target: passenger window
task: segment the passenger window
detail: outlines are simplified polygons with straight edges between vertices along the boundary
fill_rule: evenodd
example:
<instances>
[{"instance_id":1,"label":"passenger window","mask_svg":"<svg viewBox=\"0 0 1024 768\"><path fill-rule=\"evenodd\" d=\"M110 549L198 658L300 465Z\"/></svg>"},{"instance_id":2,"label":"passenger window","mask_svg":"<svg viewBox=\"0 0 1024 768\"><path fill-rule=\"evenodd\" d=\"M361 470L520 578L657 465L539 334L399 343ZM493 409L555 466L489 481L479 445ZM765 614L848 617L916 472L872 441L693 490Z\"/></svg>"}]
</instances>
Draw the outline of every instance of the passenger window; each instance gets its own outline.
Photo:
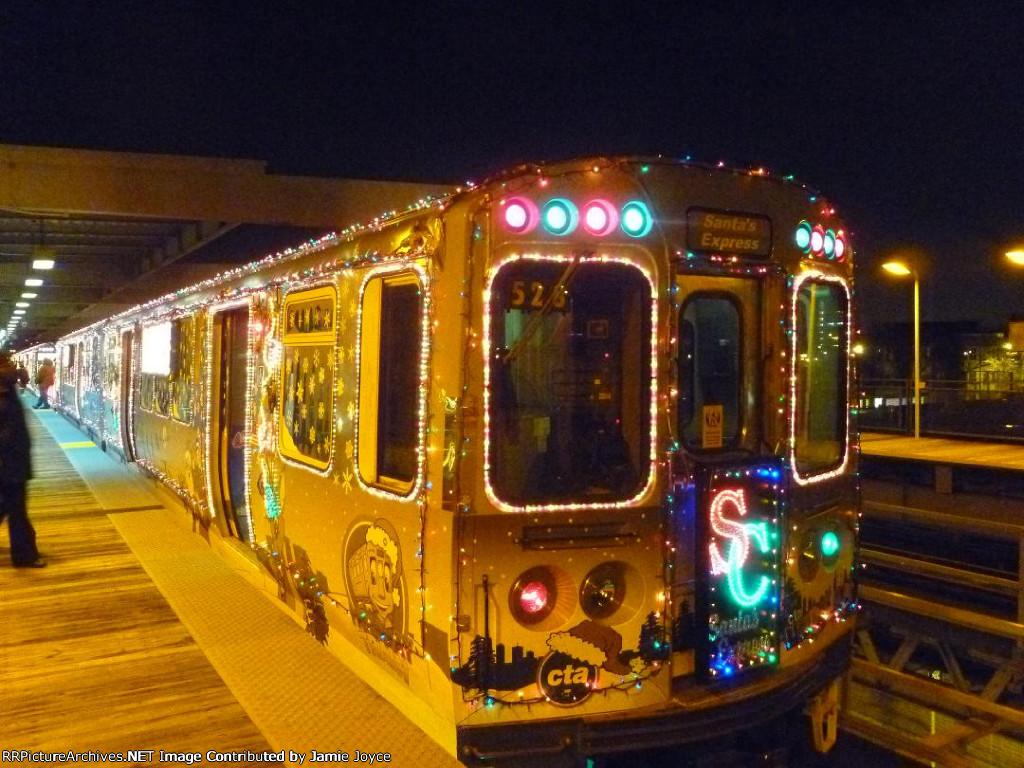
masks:
<instances>
[{"instance_id":1,"label":"passenger window","mask_svg":"<svg viewBox=\"0 0 1024 768\"><path fill-rule=\"evenodd\" d=\"M808 279L801 285L797 296L796 351L796 386L794 451L797 471L803 475L819 473L839 465L844 457L846 445L847 371L847 298L844 288L836 284L819 282Z\"/></svg>"},{"instance_id":2,"label":"passenger window","mask_svg":"<svg viewBox=\"0 0 1024 768\"><path fill-rule=\"evenodd\" d=\"M285 300L284 317L281 427L279 444L281 455L298 463L324 471L330 464L333 446L335 351L335 322L336 292L333 287L323 287L287 295Z\"/></svg>"},{"instance_id":3,"label":"passenger window","mask_svg":"<svg viewBox=\"0 0 1024 768\"><path fill-rule=\"evenodd\" d=\"M364 482L401 494L409 493L419 470L420 446L420 369L422 350L422 288L414 272L372 278L366 285L362 298L359 348L360 354L358 405L358 469Z\"/></svg>"},{"instance_id":4,"label":"passenger window","mask_svg":"<svg viewBox=\"0 0 1024 768\"><path fill-rule=\"evenodd\" d=\"M142 409L166 416L170 414L170 404L168 380L171 368L171 354L172 324L168 322L144 327L142 331L141 354L141 392L140 405Z\"/></svg>"},{"instance_id":5,"label":"passenger window","mask_svg":"<svg viewBox=\"0 0 1024 768\"><path fill-rule=\"evenodd\" d=\"M741 324L738 306L730 296L696 293L688 299L681 311L678 335L678 425L685 444L692 449L713 449L731 446L736 440L740 430L741 354Z\"/></svg>"},{"instance_id":6,"label":"passenger window","mask_svg":"<svg viewBox=\"0 0 1024 768\"><path fill-rule=\"evenodd\" d=\"M191 424L193 408L193 395L196 388L193 375L196 342L195 331L197 324L194 318L182 318L174 322L171 329L171 360L168 384L171 416L178 421Z\"/></svg>"}]
</instances>

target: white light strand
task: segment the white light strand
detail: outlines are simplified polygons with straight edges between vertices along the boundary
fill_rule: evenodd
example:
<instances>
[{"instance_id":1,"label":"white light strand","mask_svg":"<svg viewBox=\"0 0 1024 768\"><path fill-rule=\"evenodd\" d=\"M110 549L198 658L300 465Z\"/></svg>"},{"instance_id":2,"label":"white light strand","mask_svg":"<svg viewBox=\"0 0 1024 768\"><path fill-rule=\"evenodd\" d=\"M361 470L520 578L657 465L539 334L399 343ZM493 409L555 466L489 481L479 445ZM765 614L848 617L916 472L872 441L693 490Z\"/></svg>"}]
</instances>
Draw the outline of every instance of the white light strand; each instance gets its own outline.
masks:
<instances>
[{"instance_id":1,"label":"white light strand","mask_svg":"<svg viewBox=\"0 0 1024 768\"><path fill-rule=\"evenodd\" d=\"M849 285L845 278L809 268L794 278L791 299L790 390L790 419L789 458L793 479L798 485L806 486L827 480L845 473L849 460L850 407L849 402L850 374L850 362L849 347L852 331L852 303ZM845 396L842 403L845 413L842 459L838 466L829 471L805 476L801 475L796 462L797 378L798 357L797 352L797 316L798 296L800 287L808 280L842 285L846 295L847 322L846 347L842 352L846 360Z\"/></svg>"},{"instance_id":2,"label":"white light strand","mask_svg":"<svg viewBox=\"0 0 1024 768\"><path fill-rule=\"evenodd\" d=\"M531 253L509 255L492 267L487 277L483 297L483 341L482 348L484 379L484 483L486 496L494 506L505 512L525 512L622 508L635 505L649 493L655 482L658 455L657 438L658 391L658 297L655 279L646 266L630 259L605 254L580 256L569 254L556 255ZM548 504L544 505L515 505L501 501L491 483L490 450L490 417L491 311L490 306L494 281L502 268L519 260L566 263L578 260L585 264L619 264L632 267L640 271L650 286L651 294L650 382L651 386L650 402L649 467L647 480L642 489L630 499L621 502Z\"/></svg>"}]
</instances>

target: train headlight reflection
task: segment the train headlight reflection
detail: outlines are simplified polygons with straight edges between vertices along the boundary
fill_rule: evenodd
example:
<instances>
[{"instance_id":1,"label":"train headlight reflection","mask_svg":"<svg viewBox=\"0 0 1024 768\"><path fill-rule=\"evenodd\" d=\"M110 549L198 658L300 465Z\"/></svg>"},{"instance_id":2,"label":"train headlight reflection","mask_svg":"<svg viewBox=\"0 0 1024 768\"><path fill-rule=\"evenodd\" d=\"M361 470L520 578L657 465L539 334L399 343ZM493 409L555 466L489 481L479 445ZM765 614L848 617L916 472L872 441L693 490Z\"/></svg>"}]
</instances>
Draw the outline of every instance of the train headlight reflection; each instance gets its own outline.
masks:
<instances>
[{"instance_id":1,"label":"train headlight reflection","mask_svg":"<svg viewBox=\"0 0 1024 768\"><path fill-rule=\"evenodd\" d=\"M584 580L580 592L580 603L587 616L592 619L606 619L613 615L622 606L626 592L626 575L622 564L613 562L601 564L590 571Z\"/></svg>"}]
</instances>

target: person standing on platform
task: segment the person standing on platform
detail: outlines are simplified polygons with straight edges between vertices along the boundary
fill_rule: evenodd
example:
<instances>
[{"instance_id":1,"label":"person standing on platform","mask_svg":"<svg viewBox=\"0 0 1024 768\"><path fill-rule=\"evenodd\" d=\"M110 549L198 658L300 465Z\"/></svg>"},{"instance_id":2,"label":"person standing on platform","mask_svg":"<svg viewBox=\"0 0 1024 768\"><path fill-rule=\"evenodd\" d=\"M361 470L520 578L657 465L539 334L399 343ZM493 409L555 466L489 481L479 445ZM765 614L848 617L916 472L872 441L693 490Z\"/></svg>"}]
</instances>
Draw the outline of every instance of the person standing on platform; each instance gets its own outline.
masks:
<instances>
[{"instance_id":1,"label":"person standing on platform","mask_svg":"<svg viewBox=\"0 0 1024 768\"><path fill-rule=\"evenodd\" d=\"M45 357L36 374L35 382L39 388L39 396L37 401L33 406L34 409L49 409L48 396L48 390L54 384L55 376L55 370L54 365L51 359Z\"/></svg>"},{"instance_id":2,"label":"person standing on platform","mask_svg":"<svg viewBox=\"0 0 1024 768\"><path fill-rule=\"evenodd\" d=\"M11 360L10 352L3 349L0 353L0 524L6 517L8 524L11 559L16 568L38 568L46 566L46 561L40 558L36 545L36 535L27 515L27 483L31 476L30 439L23 409L18 395L17 372Z\"/></svg>"}]
</instances>

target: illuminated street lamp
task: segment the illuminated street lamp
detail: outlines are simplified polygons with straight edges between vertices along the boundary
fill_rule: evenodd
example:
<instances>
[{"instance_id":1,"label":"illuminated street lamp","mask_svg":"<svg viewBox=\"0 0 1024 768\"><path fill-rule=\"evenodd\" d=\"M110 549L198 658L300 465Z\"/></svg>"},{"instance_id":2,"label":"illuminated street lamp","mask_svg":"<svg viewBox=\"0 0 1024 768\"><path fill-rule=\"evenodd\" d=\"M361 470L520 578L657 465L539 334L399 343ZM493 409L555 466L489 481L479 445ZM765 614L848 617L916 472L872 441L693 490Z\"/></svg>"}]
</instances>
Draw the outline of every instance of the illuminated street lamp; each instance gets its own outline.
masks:
<instances>
[{"instance_id":1,"label":"illuminated street lamp","mask_svg":"<svg viewBox=\"0 0 1024 768\"><path fill-rule=\"evenodd\" d=\"M921 397L920 366L920 317L919 278L917 273L914 269L899 261L890 261L883 264L882 268L889 273L899 277L912 277L914 281L914 393L915 415L914 419L915 439L920 439L920 401Z\"/></svg>"},{"instance_id":2,"label":"illuminated street lamp","mask_svg":"<svg viewBox=\"0 0 1024 768\"><path fill-rule=\"evenodd\" d=\"M1015 249L1013 250L1007 251L1005 255L1010 262L1018 266L1024 266L1024 249Z\"/></svg>"}]
</instances>

